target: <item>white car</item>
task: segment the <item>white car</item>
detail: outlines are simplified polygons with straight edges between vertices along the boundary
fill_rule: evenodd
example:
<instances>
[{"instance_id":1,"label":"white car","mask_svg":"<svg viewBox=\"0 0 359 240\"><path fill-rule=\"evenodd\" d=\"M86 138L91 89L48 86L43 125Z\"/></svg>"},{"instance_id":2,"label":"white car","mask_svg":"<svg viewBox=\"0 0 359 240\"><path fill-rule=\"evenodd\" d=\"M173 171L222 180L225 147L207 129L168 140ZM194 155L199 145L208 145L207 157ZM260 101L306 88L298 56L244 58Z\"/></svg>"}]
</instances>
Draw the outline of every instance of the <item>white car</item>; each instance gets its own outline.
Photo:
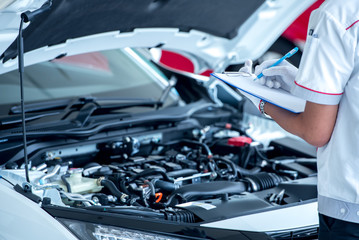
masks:
<instances>
[{"instance_id":1,"label":"white car","mask_svg":"<svg viewBox=\"0 0 359 240\"><path fill-rule=\"evenodd\" d=\"M286 27L315 0L179 0L101 0L1 0L0 8L0 239L102 239L311 239L317 237L316 172L315 149L296 137L286 134L272 121L250 113L244 99L230 87L215 79L177 71L155 64L156 49L160 48L182 52L189 55L216 72L223 72L228 65L242 63L246 58L257 59L268 49Z\"/></svg>"}]
</instances>

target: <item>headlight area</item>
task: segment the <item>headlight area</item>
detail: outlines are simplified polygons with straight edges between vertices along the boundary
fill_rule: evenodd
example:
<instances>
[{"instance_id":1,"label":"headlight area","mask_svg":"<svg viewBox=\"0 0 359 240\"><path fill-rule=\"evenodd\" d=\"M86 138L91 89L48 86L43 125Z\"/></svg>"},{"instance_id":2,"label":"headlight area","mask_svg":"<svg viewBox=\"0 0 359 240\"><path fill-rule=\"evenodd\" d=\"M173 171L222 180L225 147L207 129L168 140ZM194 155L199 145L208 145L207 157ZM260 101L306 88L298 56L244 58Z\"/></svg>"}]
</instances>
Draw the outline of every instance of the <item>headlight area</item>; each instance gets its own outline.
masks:
<instances>
[{"instance_id":1,"label":"headlight area","mask_svg":"<svg viewBox=\"0 0 359 240\"><path fill-rule=\"evenodd\" d=\"M112 226L97 224L75 220L66 219L62 218L57 219L62 223L73 233L81 240L128 240L132 239L155 240L181 240L187 238L181 238L163 235L164 234L159 234L147 232Z\"/></svg>"},{"instance_id":2,"label":"headlight area","mask_svg":"<svg viewBox=\"0 0 359 240\"><path fill-rule=\"evenodd\" d=\"M170 240L175 239L188 239L197 240L211 239L226 240L230 239L243 240L253 239L260 240L273 240L267 233L263 232L246 231L227 229L222 229L203 226L197 223L186 223L179 221L169 221L157 219L157 221L148 217L144 217L138 214L134 215L115 213L93 211L85 209L70 209L67 207L62 207L51 205L43 205L42 208L62 224L80 240L119 240L124 239L128 240L133 239L166 239Z\"/></svg>"},{"instance_id":3,"label":"headlight area","mask_svg":"<svg viewBox=\"0 0 359 240\"><path fill-rule=\"evenodd\" d=\"M217 239L227 239L246 240L250 239L267 240L271 240L276 239L271 237L268 233L262 232L238 231L201 227L192 225L182 226L176 222L172 225L162 224L162 226L156 226L156 224L152 225L145 222L138 221L137 224L143 226L145 230L138 230L127 228L83 221L63 218L55 218L73 233L77 237L81 240L150 240L184 240L189 239L194 240ZM282 239L284 238L277 238Z\"/></svg>"},{"instance_id":4,"label":"headlight area","mask_svg":"<svg viewBox=\"0 0 359 240\"><path fill-rule=\"evenodd\" d=\"M270 232L268 232L266 233L274 239L277 240L296 239L296 240L317 239L318 235L318 225L315 225L315 226L304 228L293 229L293 230Z\"/></svg>"}]
</instances>

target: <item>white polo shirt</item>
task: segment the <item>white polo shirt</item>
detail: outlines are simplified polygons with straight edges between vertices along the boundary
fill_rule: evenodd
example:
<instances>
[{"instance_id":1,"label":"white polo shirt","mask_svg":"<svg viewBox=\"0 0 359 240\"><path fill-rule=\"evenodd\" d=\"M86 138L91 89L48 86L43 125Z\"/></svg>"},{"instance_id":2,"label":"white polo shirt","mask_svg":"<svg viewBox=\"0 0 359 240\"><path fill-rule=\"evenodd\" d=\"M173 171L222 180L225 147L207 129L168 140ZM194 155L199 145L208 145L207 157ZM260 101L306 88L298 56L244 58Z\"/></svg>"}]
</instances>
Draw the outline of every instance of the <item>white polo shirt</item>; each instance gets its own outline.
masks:
<instances>
[{"instance_id":1,"label":"white polo shirt","mask_svg":"<svg viewBox=\"0 0 359 240\"><path fill-rule=\"evenodd\" d=\"M327 145L318 149L317 155L318 161L318 208L320 213L328 216L347 221L359 223L359 49L357 48L359 36L359 0L326 0L321 7L312 13L308 29L308 36L298 73L292 93L309 101L320 104L331 105L339 104L338 114L334 130L331 138Z\"/></svg>"}]
</instances>

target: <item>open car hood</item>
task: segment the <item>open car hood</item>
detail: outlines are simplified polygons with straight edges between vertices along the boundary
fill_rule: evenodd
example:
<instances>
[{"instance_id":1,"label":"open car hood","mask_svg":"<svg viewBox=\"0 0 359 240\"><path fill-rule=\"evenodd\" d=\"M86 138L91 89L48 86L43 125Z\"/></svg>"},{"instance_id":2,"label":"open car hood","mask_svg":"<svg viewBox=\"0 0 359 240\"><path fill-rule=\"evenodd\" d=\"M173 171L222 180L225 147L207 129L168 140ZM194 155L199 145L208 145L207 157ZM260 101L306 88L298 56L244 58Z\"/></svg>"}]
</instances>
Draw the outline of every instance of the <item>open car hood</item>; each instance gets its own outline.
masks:
<instances>
[{"instance_id":1,"label":"open car hood","mask_svg":"<svg viewBox=\"0 0 359 240\"><path fill-rule=\"evenodd\" d=\"M155 1L151 0L106 0L100 1L77 0L53 0L51 9L38 15L30 24L25 25L24 35L25 57L25 65L29 65L61 56L78 54L92 50L101 50L122 47L158 47L178 51L183 51L198 57L206 62L210 68L218 71L222 70L229 64L239 63L248 58L256 59L264 53L292 21L316 0L224 0L220 1L214 0L198 1L184 0L180 1L166 0ZM0 74L17 68L17 46L16 41L20 19L20 14L28 10L32 11L42 6L47 1L41 0L6 0L0 7L0 22L5 23L0 26L0 58L2 63L0 67Z\"/></svg>"},{"instance_id":2,"label":"open car hood","mask_svg":"<svg viewBox=\"0 0 359 240\"><path fill-rule=\"evenodd\" d=\"M51 8L24 25L25 66L34 65L26 68L23 85L19 81L16 39L18 34L21 13L41 8L46 0L0 0L0 81L1 85L0 132L0 217L17 220L6 224L0 224L0 235L14 239L71 239L64 234L73 234L80 239L219 239L280 239L307 239L317 235L318 228L316 172L316 151L298 140L284 135L274 121L247 114L242 96L223 82L190 73L171 72L158 68L147 59L149 51L135 48L160 48L188 53L200 59L215 71L222 71L228 64L239 63L248 58L256 59L263 54L282 32L313 0L53 0ZM26 95L18 106L20 91L20 87ZM30 169L27 174L25 168L27 158ZM27 228L19 232L19 225Z\"/></svg>"}]
</instances>

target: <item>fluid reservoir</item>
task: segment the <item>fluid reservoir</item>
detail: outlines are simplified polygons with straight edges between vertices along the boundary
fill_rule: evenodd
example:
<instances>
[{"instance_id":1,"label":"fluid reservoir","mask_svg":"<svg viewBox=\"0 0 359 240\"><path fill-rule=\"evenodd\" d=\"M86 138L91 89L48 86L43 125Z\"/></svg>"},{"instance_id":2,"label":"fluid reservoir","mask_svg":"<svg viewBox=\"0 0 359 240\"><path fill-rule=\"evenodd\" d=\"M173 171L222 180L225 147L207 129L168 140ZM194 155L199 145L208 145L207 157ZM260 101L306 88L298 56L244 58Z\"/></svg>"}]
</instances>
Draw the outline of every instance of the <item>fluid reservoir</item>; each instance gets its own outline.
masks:
<instances>
[{"instance_id":1,"label":"fluid reservoir","mask_svg":"<svg viewBox=\"0 0 359 240\"><path fill-rule=\"evenodd\" d=\"M104 187L97 184L97 179L84 177L82 175L82 171L75 171L68 177L66 179L69 184L71 188L71 192L80 194L98 192ZM66 183L61 180L57 180L59 181L53 182L53 183L57 184L66 191L68 191L68 189L66 185Z\"/></svg>"}]
</instances>

